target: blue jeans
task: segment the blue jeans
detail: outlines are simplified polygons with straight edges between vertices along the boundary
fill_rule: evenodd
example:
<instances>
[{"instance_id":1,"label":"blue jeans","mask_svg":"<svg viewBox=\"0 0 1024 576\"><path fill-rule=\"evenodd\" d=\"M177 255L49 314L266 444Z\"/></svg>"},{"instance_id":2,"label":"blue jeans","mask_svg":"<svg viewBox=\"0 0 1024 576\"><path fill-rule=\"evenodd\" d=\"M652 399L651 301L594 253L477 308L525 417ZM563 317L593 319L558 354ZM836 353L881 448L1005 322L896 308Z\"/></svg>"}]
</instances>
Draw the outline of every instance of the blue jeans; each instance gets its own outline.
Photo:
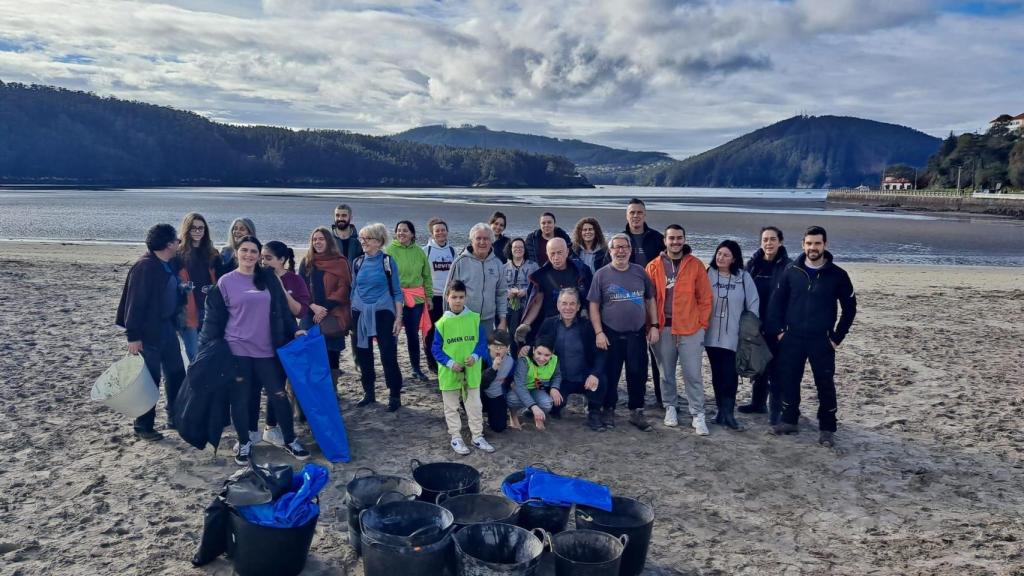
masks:
<instances>
[{"instance_id":1,"label":"blue jeans","mask_svg":"<svg viewBox=\"0 0 1024 576\"><path fill-rule=\"evenodd\" d=\"M197 354L198 344L198 338L199 330L195 328L185 328L178 331L185 350L185 354L191 364Z\"/></svg>"}]
</instances>

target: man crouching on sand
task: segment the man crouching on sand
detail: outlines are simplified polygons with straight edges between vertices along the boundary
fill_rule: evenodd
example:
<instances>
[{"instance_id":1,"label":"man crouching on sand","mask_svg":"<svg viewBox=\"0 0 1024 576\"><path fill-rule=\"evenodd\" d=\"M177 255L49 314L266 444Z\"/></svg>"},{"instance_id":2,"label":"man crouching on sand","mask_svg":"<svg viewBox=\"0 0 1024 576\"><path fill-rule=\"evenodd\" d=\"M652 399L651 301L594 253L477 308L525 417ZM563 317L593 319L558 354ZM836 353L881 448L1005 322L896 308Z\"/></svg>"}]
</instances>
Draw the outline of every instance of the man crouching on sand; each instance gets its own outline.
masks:
<instances>
[{"instance_id":1,"label":"man crouching on sand","mask_svg":"<svg viewBox=\"0 0 1024 576\"><path fill-rule=\"evenodd\" d=\"M787 267L769 303L767 335L776 337L780 343L777 360L782 396L782 421L771 430L775 434L790 434L798 432L800 386L806 361L810 362L818 397L819 444L832 448L837 424L837 400L834 379L836 350L848 333L856 314L856 299L851 280L844 270L833 264L833 257L827 250L827 235L824 228L812 226L805 232L802 244L804 253ZM842 315L836 325L837 303L842 307Z\"/></svg>"},{"instance_id":2,"label":"man crouching on sand","mask_svg":"<svg viewBox=\"0 0 1024 576\"><path fill-rule=\"evenodd\" d=\"M168 224L157 224L149 229L146 236L147 253L140 257L129 271L123 290L117 312L116 324L125 328L129 354L137 355L141 353L154 382L159 385L162 368L165 379L166 408L169 423L175 398L185 375L185 370L176 331L175 321L178 308L178 277L174 262L178 241L174 227ZM164 436L154 428L156 411L155 406L134 421L134 433L143 440L158 441Z\"/></svg>"}]
</instances>

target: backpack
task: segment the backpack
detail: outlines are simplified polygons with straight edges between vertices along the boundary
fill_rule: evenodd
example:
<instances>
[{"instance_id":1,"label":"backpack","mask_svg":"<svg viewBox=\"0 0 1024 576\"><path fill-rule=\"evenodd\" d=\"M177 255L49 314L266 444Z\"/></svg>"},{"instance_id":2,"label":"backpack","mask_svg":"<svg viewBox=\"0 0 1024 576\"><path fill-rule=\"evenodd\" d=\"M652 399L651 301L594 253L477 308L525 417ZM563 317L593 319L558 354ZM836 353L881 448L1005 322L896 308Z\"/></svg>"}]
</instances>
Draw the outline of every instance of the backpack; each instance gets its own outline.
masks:
<instances>
[{"instance_id":1,"label":"backpack","mask_svg":"<svg viewBox=\"0 0 1024 576\"><path fill-rule=\"evenodd\" d=\"M383 270L386 276L389 287L390 288L392 274L391 263L391 258L389 254L384 253L382 261ZM353 262L353 282L361 267L365 260L365 255L359 255Z\"/></svg>"},{"instance_id":2,"label":"backpack","mask_svg":"<svg viewBox=\"0 0 1024 576\"><path fill-rule=\"evenodd\" d=\"M742 377L752 378L763 375L773 356L761 332L761 322L757 315L746 307L745 277L742 282L744 294L744 309L740 316L739 327L739 339L737 347L735 364L738 375Z\"/></svg>"}]
</instances>

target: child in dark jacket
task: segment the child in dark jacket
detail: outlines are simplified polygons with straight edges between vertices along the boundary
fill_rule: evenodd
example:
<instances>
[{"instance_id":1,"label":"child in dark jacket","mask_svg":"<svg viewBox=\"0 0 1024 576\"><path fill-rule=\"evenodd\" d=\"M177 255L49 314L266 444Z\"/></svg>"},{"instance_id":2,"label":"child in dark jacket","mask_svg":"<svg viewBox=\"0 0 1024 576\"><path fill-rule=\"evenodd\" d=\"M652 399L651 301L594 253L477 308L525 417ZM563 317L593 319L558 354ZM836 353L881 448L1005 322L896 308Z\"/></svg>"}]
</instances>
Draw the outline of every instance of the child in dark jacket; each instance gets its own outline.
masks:
<instances>
[{"instance_id":1,"label":"child in dark jacket","mask_svg":"<svg viewBox=\"0 0 1024 576\"><path fill-rule=\"evenodd\" d=\"M489 357L485 362L486 366L482 374L481 387L482 391L481 398L484 410L488 420L488 427L495 432L502 432L508 427L508 414L507 395L514 377L515 361L509 354L511 339L507 330L494 330L488 340Z\"/></svg>"}]
</instances>

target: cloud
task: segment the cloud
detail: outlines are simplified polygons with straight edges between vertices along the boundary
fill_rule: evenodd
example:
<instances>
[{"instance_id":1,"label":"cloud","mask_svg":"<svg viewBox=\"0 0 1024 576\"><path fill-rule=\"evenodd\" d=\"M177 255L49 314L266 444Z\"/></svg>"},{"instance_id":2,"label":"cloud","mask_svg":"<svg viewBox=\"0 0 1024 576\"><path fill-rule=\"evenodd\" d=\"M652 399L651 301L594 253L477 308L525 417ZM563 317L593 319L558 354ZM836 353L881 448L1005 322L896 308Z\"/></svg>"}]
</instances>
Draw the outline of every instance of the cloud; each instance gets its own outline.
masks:
<instances>
[{"instance_id":1,"label":"cloud","mask_svg":"<svg viewBox=\"0 0 1024 576\"><path fill-rule=\"evenodd\" d=\"M500 129L537 126L554 136L598 139L603 144L663 150L681 157L698 152L755 128L801 112L857 115L910 125L934 133L969 128L1013 107L1013 79L1021 76L1022 49L1016 35L1024 21L1019 10L999 9L997 18L962 3L919 0L721 0L522 0L511 2L472 0L245 0L171 0L167 2L0 0L0 79L55 84L199 111L217 120L388 133L431 121L467 121Z\"/></svg>"}]
</instances>

